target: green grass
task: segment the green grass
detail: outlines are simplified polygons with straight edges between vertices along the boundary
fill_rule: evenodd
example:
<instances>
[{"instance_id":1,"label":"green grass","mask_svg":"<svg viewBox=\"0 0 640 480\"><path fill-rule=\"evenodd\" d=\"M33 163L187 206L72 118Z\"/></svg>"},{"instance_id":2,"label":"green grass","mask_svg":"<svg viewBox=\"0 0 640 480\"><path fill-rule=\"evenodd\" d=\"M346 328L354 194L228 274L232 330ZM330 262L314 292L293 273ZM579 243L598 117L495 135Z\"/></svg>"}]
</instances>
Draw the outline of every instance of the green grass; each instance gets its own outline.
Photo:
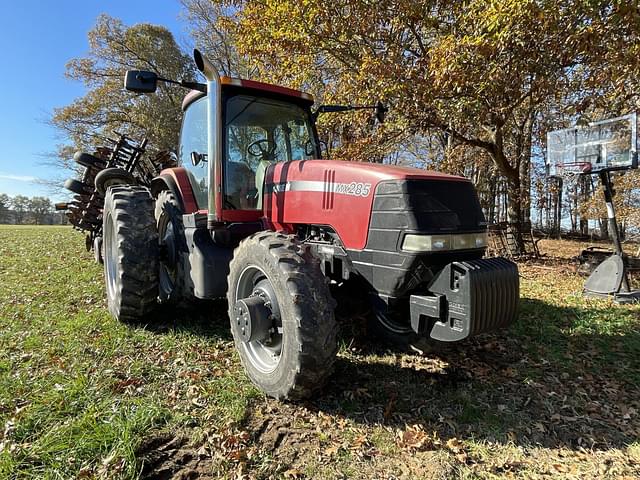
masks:
<instances>
[{"instance_id":1,"label":"green grass","mask_svg":"<svg viewBox=\"0 0 640 480\"><path fill-rule=\"evenodd\" d=\"M618 306L606 301L583 299L578 293L584 279L565 271L523 265L521 318L509 331L474 339L420 356L384 350L358 339L344 338L335 374L321 397L297 406L266 399L245 378L232 345L223 303L204 303L189 313L162 310L150 325L124 325L112 319L105 309L102 270L85 250L82 235L65 227L0 227L0 478L138 478L144 465L140 445L162 432L187 439L183 446L199 461L192 471L229 479L247 473L256 478L295 478L376 477L497 478L508 475L526 479L536 475L571 476L639 476L640 386L640 306ZM436 440L415 447L399 441L409 428L419 428ZM577 459L585 450L588 459Z\"/></svg>"},{"instance_id":2,"label":"green grass","mask_svg":"<svg viewBox=\"0 0 640 480\"><path fill-rule=\"evenodd\" d=\"M257 394L240 372L227 336L218 334L224 322L209 324L198 318L176 323L170 318L162 318L167 330L162 334L146 328L118 324L105 310L101 271L83 248L81 235L66 227L0 227L0 413L0 427L5 431L0 459L0 478L73 478L84 467L97 474L101 468L124 478L135 478L140 470L133 453L144 435L157 428L177 428L185 424L195 425L206 418L237 421L243 418L247 402Z\"/></svg>"}]
</instances>

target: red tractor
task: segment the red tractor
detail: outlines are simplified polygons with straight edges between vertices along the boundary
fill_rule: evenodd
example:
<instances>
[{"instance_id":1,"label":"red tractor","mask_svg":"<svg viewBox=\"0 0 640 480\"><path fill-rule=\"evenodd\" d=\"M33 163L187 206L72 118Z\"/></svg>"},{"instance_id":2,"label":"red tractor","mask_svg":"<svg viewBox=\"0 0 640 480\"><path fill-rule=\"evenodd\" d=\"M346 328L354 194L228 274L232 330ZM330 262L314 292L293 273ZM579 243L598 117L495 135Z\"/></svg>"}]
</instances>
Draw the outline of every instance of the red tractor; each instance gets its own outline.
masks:
<instances>
[{"instance_id":1,"label":"red tractor","mask_svg":"<svg viewBox=\"0 0 640 480\"><path fill-rule=\"evenodd\" d=\"M473 186L467 179L428 171L377 164L321 160L315 118L319 112L348 110L355 107L323 106L313 112L313 97L301 92L264 83L219 76L210 62L195 50L194 59L207 84L166 80L150 72L129 71L125 79L126 89L141 93L154 92L159 80L191 87L183 102L184 115L178 153L180 167L163 169L147 186L133 185L124 178L106 189L102 218L102 244L109 311L119 320L137 320L150 314L158 303L227 297L231 329L243 365L252 382L271 397L302 399L321 387L332 369L337 348L335 304L328 285L352 284L368 297L375 312L375 330L399 341L421 335L449 343L509 325L516 316L519 294L517 265L503 258L482 259L487 245L487 226ZM380 119L385 111L379 103L375 108Z\"/></svg>"}]
</instances>

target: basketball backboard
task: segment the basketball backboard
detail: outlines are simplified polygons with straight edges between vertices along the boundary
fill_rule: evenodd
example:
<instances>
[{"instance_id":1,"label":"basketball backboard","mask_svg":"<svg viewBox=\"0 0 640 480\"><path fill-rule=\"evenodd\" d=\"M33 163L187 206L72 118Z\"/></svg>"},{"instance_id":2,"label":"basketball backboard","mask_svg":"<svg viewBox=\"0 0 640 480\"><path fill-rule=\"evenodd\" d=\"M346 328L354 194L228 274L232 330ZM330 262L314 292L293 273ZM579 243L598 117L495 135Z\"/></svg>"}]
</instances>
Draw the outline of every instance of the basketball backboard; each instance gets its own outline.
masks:
<instances>
[{"instance_id":1,"label":"basketball backboard","mask_svg":"<svg viewBox=\"0 0 640 480\"><path fill-rule=\"evenodd\" d=\"M547 136L547 156L546 160L549 176L561 176L596 173L603 170L624 170L638 167L637 152L637 124L636 113L624 116L591 123L586 126L580 126L549 132Z\"/></svg>"}]
</instances>

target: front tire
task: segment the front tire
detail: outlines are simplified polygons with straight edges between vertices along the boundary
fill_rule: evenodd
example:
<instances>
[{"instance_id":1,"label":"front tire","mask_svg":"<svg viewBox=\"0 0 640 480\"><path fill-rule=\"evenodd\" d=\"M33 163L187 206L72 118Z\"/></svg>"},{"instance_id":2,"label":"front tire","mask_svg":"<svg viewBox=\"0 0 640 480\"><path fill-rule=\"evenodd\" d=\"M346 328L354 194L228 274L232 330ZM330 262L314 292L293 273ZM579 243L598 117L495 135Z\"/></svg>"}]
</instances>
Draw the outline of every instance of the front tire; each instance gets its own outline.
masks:
<instances>
[{"instance_id":1,"label":"front tire","mask_svg":"<svg viewBox=\"0 0 640 480\"><path fill-rule=\"evenodd\" d=\"M116 319L127 322L140 320L153 311L157 303L158 281L158 237L155 220L153 199L147 188L127 185L112 187L108 190L105 199L103 215L103 245L105 278L107 294L108 309Z\"/></svg>"},{"instance_id":2,"label":"front tire","mask_svg":"<svg viewBox=\"0 0 640 480\"><path fill-rule=\"evenodd\" d=\"M410 322L409 299L407 298L404 304L389 308L372 294L370 294L369 299L371 307L368 329L370 336L385 346L406 351L414 350L423 351L431 341L424 337L415 333L412 328Z\"/></svg>"},{"instance_id":3,"label":"front tire","mask_svg":"<svg viewBox=\"0 0 640 480\"><path fill-rule=\"evenodd\" d=\"M293 237L272 232L261 232L244 239L235 251L228 278L228 293L229 315L235 344L246 372L253 383L268 395L280 399L296 400L306 398L321 388L332 371L337 349L337 326L334 315L334 303L318 263L308 250ZM247 325L246 318L242 316L242 305L261 303L256 308L264 313L262 323L251 320L251 325ZM249 340L249 332L254 332Z\"/></svg>"}]
</instances>

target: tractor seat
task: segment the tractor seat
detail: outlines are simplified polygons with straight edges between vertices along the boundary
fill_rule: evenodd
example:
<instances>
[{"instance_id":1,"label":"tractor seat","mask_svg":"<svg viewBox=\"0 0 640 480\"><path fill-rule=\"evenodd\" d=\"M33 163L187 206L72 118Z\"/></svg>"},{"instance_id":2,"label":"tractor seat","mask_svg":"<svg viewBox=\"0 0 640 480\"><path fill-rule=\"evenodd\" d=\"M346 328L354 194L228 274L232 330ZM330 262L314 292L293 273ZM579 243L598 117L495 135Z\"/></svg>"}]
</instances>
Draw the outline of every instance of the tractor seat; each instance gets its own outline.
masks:
<instances>
[{"instance_id":1,"label":"tractor seat","mask_svg":"<svg viewBox=\"0 0 640 480\"><path fill-rule=\"evenodd\" d=\"M258 201L255 187L255 174L247 164L243 162L228 162L226 176L226 208L232 208L244 210L247 209L255 209Z\"/></svg>"},{"instance_id":2,"label":"tractor seat","mask_svg":"<svg viewBox=\"0 0 640 480\"><path fill-rule=\"evenodd\" d=\"M188 169L185 169L186 172L195 197L198 208L203 210L208 208L208 189L206 176L203 176L201 180L198 180L194 174Z\"/></svg>"}]
</instances>

